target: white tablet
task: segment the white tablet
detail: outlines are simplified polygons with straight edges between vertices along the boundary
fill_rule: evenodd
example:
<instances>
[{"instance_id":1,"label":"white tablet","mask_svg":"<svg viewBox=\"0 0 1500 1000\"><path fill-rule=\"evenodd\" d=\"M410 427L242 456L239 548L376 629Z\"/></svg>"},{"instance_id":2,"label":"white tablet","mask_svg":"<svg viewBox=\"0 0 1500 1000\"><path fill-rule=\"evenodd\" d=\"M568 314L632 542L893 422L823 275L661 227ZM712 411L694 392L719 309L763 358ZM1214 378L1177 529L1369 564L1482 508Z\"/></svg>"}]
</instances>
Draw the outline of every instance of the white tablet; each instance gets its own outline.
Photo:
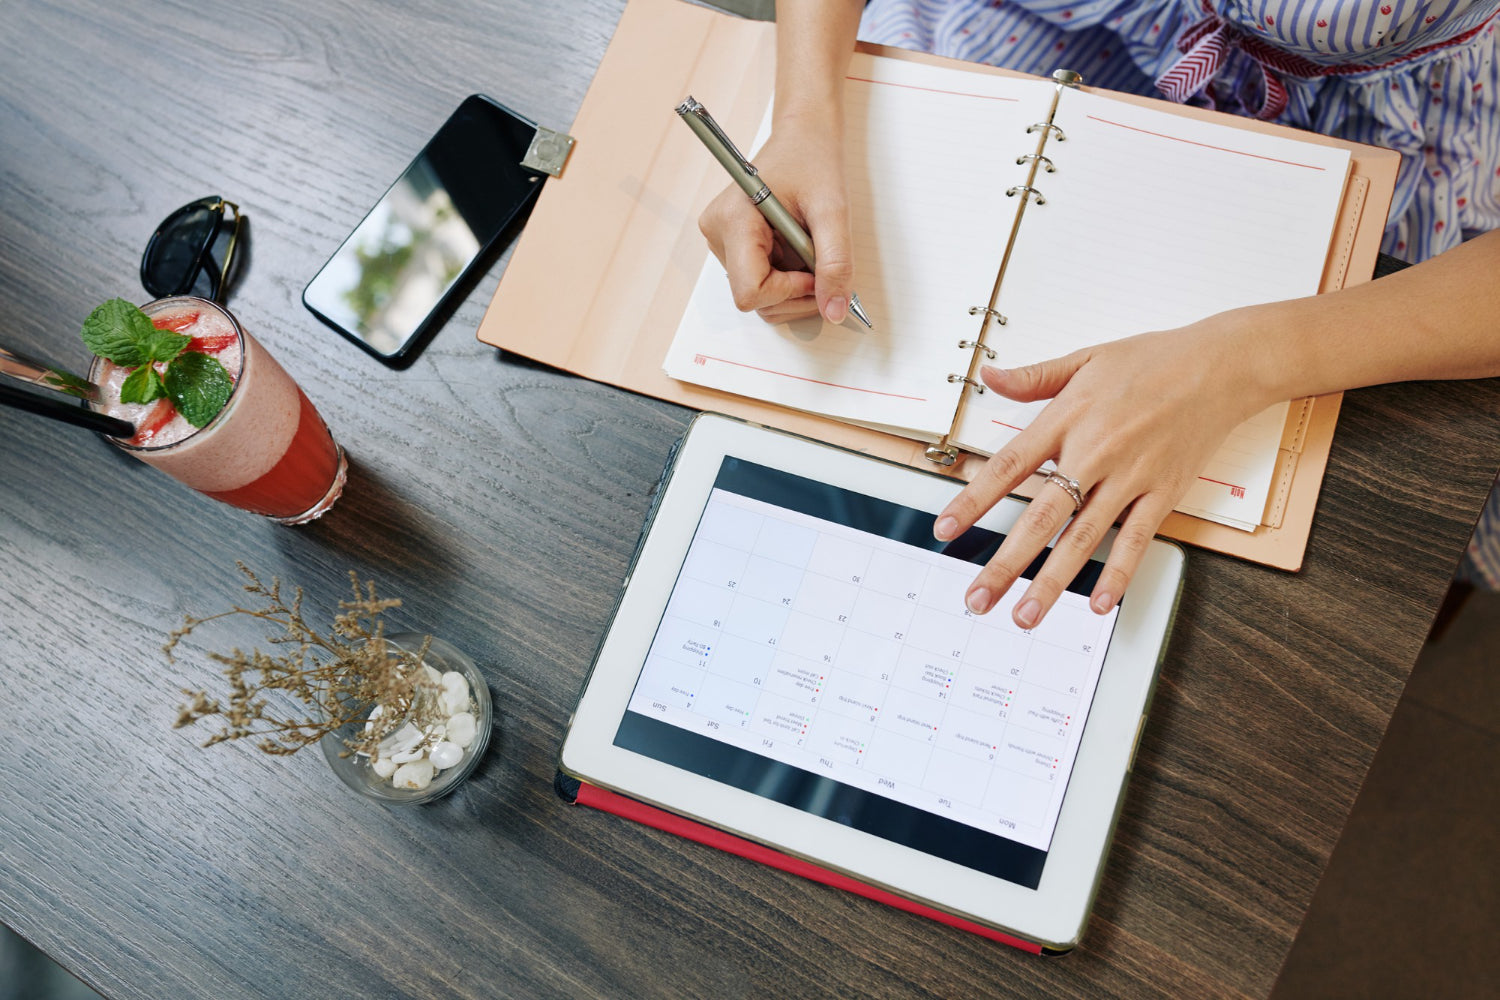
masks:
<instances>
[{"instance_id":1,"label":"white tablet","mask_svg":"<svg viewBox=\"0 0 1500 1000\"><path fill-rule=\"evenodd\" d=\"M1007 499L965 536L945 545L932 539L933 520L961 483L723 416L695 419L662 483L613 619L601 645L560 752L562 774L762 845L937 911L1052 951L1067 950L1079 940L1095 893L1179 593L1184 556L1173 544L1154 540L1118 610L1100 617L1087 606L1109 539L1039 626L1027 632L1012 623L1010 609L1027 583L1024 579L986 616L967 612L962 594L1025 504Z\"/></svg>"}]
</instances>

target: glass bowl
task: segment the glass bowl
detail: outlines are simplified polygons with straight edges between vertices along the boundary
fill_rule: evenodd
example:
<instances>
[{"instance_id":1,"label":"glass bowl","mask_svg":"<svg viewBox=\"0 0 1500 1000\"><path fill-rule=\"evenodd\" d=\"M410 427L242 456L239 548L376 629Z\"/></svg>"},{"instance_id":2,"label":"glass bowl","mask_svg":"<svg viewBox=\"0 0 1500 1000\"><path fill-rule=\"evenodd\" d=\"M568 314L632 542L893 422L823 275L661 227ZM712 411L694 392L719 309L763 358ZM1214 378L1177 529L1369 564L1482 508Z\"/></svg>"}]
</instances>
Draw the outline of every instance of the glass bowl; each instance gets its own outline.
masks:
<instances>
[{"instance_id":1,"label":"glass bowl","mask_svg":"<svg viewBox=\"0 0 1500 1000\"><path fill-rule=\"evenodd\" d=\"M356 792L387 804L400 805L418 804L436 799L450 792L469 775L486 749L493 722L493 707L487 683L471 659L446 641L433 637L423 662L442 675L454 670L468 681L475 731L472 741L462 749L462 757L456 764L436 771L428 785L420 789L397 787L391 777L378 775L369 756L347 754L346 741L361 736L368 710L344 726L324 736L319 743L329 766L342 781ZM418 653L427 637L417 632L386 635L385 641L393 647L413 653Z\"/></svg>"}]
</instances>

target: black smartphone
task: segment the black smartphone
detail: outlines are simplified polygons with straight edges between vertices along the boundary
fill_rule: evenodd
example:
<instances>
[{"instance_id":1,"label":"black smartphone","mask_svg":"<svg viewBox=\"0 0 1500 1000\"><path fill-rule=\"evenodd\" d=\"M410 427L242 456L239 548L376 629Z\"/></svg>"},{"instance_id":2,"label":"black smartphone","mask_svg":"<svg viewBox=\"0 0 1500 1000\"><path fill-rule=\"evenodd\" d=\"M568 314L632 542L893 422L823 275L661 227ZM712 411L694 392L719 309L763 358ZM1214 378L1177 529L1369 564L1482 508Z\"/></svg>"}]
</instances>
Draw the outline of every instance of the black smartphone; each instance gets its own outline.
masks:
<instances>
[{"instance_id":1,"label":"black smartphone","mask_svg":"<svg viewBox=\"0 0 1500 1000\"><path fill-rule=\"evenodd\" d=\"M456 303L448 301L467 287L466 279L541 188L546 174L521 165L536 131L536 124L484 95L473 95L466 98L303 290L303 303L315 316L388 365L399 368L409 365Z\"/></svg>"}]
</instances>

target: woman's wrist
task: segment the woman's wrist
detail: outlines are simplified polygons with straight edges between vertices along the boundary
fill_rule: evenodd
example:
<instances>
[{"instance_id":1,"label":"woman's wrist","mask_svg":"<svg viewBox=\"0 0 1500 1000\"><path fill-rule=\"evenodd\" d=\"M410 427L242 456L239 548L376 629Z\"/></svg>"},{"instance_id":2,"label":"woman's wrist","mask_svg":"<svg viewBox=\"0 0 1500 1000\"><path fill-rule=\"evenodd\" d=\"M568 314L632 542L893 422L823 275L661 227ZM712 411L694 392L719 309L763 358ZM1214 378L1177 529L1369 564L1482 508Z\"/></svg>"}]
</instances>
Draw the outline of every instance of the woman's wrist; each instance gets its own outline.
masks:
<instances>
[{"instance_id":1,"label":"woman's wrist","mask_svg":"<svg viewBox=\"0 0 1500 1000\"><path fill-rule=\"evenodd\" d=\"M1210 320L1220 326L1223 343L1219 361L1234 375L1235 392L1249 415L1275 403L1338 390L1337 379L1330 379L1324 373L1310 338L1315 337L1316 315L1308 309L1316 300L1310 298L1273 302L1234 309Z\"/></svg>"},{"instance_id":2,"label":"woman's wrist","mask_svg":"<svg viewBox=\"0 0 1500 1000\"><path fill-rule=\"evenodd\" d=\"M804 123L810 129L831 127L842 131L844 79L853 50L862 4L848 0L784 0L777 9L777 65L773 125Z\"/></svg>"},{"instance_id":3,"label":"woman's wrist","mask_svg":"<svg viewBox=\"0 0 1500 1000\"><path fill-rule=\"evenodd\" d=\"M1270 331L1284 322L1276 311L1254 306L1219 313L1178 329L1141 336L1162 341L1164 346L1153 347L1162 363L1173 367L1184 381L1180 388L1190 396L1207 401L1239 422L1260 412L1267 407L1290 398L1281 366L1266 356Z\"/></svg>"},{"instance_id":4,"label":"woman's wrist","mask_svg":"<svg viewBox=\"0 0 1500 1000\"><path fill-rule=\"evenodd\" d=\"M841 114L830 115L820 108L805 112L789 111L783 114L774 114L772 120L772 134L779 145L795 150L799 158L820 157L841 163L843 151L843 120Z\"/></svg>"}]
</instances>

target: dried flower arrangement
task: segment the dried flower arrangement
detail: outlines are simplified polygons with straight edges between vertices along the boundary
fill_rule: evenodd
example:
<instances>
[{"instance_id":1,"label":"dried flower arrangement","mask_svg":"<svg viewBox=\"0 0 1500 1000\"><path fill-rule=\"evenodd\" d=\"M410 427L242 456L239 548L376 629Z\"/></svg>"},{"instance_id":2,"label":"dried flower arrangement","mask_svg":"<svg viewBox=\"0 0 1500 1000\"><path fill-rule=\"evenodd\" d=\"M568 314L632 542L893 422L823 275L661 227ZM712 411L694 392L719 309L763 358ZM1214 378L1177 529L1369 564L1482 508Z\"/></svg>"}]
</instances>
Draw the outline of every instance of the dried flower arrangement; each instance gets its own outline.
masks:
<instances>
[{"instance_id":1,"label":"dried flower arrangement","mask_svg":"<svg viewBox=\"0 0 1500 1000\"><path fill-rule=\"evenodd\" d=\"M246 615L278 627L279 633L267 637L270 643L291 648L275 657L256 649L247 654L236 648L228 654L208 652L209 658L224 665L230 689L226 706L203 690L181 689L190 701L180 706L174 729L214 716L220 717L224 726L205 741L204 746L248 737L266 754L289 755L352 722L362 722L373 705L381 709L356 739L346 741L342 754L374 755L385 738L409 723L430 734L434 724L442 721L441 684L422 666L431 638L416 652L394 648L384 640L384 611L401 606L400 599L378 598L373 581L362 582L351 570L352 600L341 601L330 632L321 633L306 622L301 611L303 592L297 587L289 601L282 596L280 581L274 578L268 587L243 562L236 565L248 580L243 589L263 602L262 608L239 607L206 617L185 616L183 625L171 633L163 651L171 663L178 644L200 626L224 617ZM435 738L427 734L419 749Z\"/></svg>"}]
</instances>

